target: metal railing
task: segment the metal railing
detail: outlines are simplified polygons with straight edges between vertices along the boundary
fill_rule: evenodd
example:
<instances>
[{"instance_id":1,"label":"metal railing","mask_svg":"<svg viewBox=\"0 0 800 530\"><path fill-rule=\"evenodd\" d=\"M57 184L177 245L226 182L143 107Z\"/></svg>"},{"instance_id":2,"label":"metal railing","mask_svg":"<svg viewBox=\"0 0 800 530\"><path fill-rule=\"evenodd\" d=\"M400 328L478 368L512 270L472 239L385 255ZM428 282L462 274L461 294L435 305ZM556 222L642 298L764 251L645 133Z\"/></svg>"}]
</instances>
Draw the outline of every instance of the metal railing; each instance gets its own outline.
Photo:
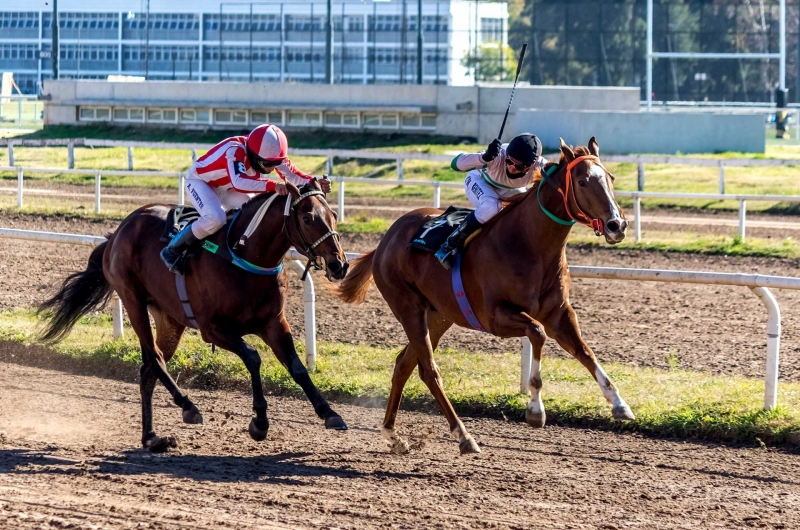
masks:
<instances>
[{"instance_id":1,"label":"metal railing","mask_svg":"<svg viewBox=\"0 0 800 530\"><path fill-rule=\"evenodd\" d=\"M749 287L759 298L768 311L764 406L765 410L771 410L777 406L777 393L781 326L779 305L769 288L800 290L800 278L750 274L617 268L585 266L569 266L571 278L626 280L741 286ZM0 237L95 246L105 241L103 237L0 228ZM315 293L310 274L304 283L304 312L306 351L306 365L312 372L316 366L316 353ZM520 393L527 393L532 361L532 347L527 338L522 338ZM113 311L115 339L122 336L122 306L115 294ZM300 274L305 268L298 260L304 257L293 248L286 254ZM348 259L356 259L362 255L355 253L346 253Z\"/></svg>"},{"instance_id":2,"label":"metal railing","mask_svg":"<svg viewBox=\"0 0 800 530\"><path fill-rule=\"evenodd\" d=\"M742 241L746 238L746 210L748 201L791 202L800 202L800 196L775 195L716 194L647 192L615 190L616 197L628 197L633 198L635 242L640 242L642 237L641 200L651 198L670 198L684 200L697 199L711 201L731 200L739 202L739 217L738 234ZM112 170L43 168L14 166L0 167L0 171L15 171L17 175L17 208L23 208L25 195L24 180L25 173L43 173L89 175L95 175L94 201L96 214L101 212L101 185L103 176L130 176L169 177L178 179L178 189L177 198L178 204L185 204L185 173L165 171L134 171ZM403 185L433 187L433 207L437 208L441 206L441 188L450 188L463 189L462 182L372 179L360 177L330 176L330 179L338 184L337 193L337 214L340 222L346 219L345 203L346 183L362 183L374 185ZM0 193L10 191L0 189ZM32 194L42 194L35 190Z\"/></svg>"},{"instance_id":3,"label":"metal railing","mask_svg":"<svg viewBox=\"0 0 800 530\"><path fill-rule=\"evenodd\" d=\"M8 95L6 96L0 96L0 128L7 127L19 128L28 127L32 127L37 128L43 126L43 120L44 102L39 100L36 95Z\"/></svg>"}]
</instances>

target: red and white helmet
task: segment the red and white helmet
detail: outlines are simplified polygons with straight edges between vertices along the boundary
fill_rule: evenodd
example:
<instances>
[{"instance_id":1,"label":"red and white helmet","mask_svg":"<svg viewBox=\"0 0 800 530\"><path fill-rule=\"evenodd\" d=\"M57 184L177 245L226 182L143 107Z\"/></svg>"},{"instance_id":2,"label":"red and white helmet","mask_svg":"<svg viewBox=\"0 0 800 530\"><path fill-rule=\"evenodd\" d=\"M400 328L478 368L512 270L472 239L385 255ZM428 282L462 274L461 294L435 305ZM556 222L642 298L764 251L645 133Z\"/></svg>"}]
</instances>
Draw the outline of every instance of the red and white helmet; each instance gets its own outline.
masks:
<instances>
[{"instance_id":1,"label":"red and white helmet","mask_svg":"<svg viewBox=\"0 0 800 530\"><path fill-rule=\"evenodd\" d=\"M283 131L273 124L265 124L257 127L249 134L246 140L246 145L248 153L252 165L259 169L259 166L276 166L283 162L287 155L288 145L287 139Z\"/></svg>"}]
</instances>

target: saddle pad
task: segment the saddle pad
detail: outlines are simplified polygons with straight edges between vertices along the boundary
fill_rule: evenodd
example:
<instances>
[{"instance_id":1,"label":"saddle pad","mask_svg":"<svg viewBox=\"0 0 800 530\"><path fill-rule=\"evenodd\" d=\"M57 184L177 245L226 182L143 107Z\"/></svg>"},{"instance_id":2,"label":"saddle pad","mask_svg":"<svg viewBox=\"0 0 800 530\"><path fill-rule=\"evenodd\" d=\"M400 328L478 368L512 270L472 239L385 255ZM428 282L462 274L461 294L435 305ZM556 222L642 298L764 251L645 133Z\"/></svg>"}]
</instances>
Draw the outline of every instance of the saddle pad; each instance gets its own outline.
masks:
<instances>
[{"instance_id":1,"label":"saddle pad","mask_svg":"<svg viewBox=\"0 0 800 530\"><path fill-rule=\"evenodd\" d=\"M159 240L166 243L172 240L177 233L188 224L194 221L200 217L199 212L191 206L185 205L180 205L173 208L168 212L164 229Z\"/></svg>"},{"instance_id":2,"label":"saddle pad","mask_svg":"<svg viewBox=\"0 0 800 530\"><path fill-rule=\"evenodd\" d=\"M410 247L420 250L430 252L436 252L450 235L464 220L473 210L468 208L462 208L451 206L442 214L431 219L423 225L410 243Z\"/></svg>"}]
</instances>

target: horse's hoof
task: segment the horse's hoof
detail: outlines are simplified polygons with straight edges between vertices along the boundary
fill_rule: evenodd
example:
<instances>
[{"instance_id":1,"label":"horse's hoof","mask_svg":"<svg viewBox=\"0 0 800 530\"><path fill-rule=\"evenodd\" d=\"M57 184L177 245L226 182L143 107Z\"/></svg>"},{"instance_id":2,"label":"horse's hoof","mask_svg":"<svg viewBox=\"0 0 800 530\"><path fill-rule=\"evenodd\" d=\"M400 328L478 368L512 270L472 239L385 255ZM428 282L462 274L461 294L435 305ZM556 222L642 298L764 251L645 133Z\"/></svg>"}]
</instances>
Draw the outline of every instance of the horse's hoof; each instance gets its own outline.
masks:
<instances>
[{"instance_id":1,"label":"horse's hoof","mask_svg":"<svg viewBox=\"0 0 800 530\"><path fill-rule=\"evenodd\" d=\"M634 420L635 416L631 410L628 405L620 405L622 406L612 407L612 415L614 419L623 420Z\"/></svg>"},{"instance_id":2,"label":"horse's hoof","mask_svg":"<svg viewBox=\"0 0 800 530\"><path fill-rule=\"evenodd\" d=\"M194 404L190 409L183 410L182 416L184 423L191 424L203 424L203 418L200 412Z\"/></svg>"},{"instance_id":3,"label":"horse's hoof","mask_svg":"<svg viewBox=\"0 0 800 530\"><path fill-rule=\"evenodd\" d=\"M394 439L388 441L390 446L390 453L398 455L404 455L409 453L410 449L409 442L398 436Z\"/></svg>"},{"instance_id":4,"label":"horse's hoof","mask_svg":"<svg viewBox=\"0 0 800 530\"><path fill-rule=\"evenodd\" d=\"M528 425L535 428L543 428L546 423L546 415L545 411L539 412L534 412L526 408L525 419Z\"/></svg>"},{"instance_id":5,"label":"horse's hoof","mask_svg":"<svg viewBox=\"0 0 800 530\"><path fill-rule=\"evenodd\" d=\"M326 429L339 430L347 430L348 428L346 424L343 420L339 415L333 415L325 419L325 425Z\"/></svg>"},{"instance_id":6,"label":"horse's hoof","mask_svg":"<svg viewBox=\"0 0 800 530\"><path fill-rule=\"evenodd\" d=\"M170 437L162 437L154 436L146 441L143 445L146 449L152 453L162 453L167 451L170 449L174 449L178 447L178 442L177 438L169 436Z\"/></svg>"},{"instance_id":7,"label":"horse's hoof","mask_svg":"<svg viewBox=\"0 0 800 530\"><path fill-rule=\"evenodd\" d=\"M269 424L268 420L264 420L263 428L260 428L257 424L258 422L256 418L252 418L248 430L250 435L252 439L259 442L265 440L267 436L269 428Z\"/></svg>"},{"instance_id":8,"label":"horse's hoof","mask_svg":"<svg viewBox=\"0 0 800 530\"><path fill-rule=\"evenodd\" d=\"M459 443L460 455L470 454L474 454L481 453L481 449L475 441L469 434Z\"/></svg>"}]
</instances>

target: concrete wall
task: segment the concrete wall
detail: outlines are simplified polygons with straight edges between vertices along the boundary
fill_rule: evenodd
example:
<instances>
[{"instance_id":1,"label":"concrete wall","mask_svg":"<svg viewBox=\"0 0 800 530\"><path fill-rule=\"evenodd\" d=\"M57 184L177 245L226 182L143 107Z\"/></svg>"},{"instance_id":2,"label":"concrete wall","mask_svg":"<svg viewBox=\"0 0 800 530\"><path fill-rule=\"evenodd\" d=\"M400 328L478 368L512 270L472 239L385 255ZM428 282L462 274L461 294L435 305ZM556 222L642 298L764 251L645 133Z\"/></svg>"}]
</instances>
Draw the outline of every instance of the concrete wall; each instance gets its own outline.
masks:
<instances>
[{"instance_id":1,"label":"concrete wall","mask_svg":"<svg viewBox=\"0 0 800 530\"><path fill-rule=\"evenodd\" d=\"M517 112L514 133L532 132L539 136L547 150L556 150L561 136L569 145L585 145L592 136L596 136L602 153L626 154L633 153L672 154L679 153L710 153L724 151L751 152L764 152L765 146L764 117L760 115L711 112L661 112L629 111L600 111L582 110L569 112L537 109L522 109Z\"/></svg>"}]
</instances>

